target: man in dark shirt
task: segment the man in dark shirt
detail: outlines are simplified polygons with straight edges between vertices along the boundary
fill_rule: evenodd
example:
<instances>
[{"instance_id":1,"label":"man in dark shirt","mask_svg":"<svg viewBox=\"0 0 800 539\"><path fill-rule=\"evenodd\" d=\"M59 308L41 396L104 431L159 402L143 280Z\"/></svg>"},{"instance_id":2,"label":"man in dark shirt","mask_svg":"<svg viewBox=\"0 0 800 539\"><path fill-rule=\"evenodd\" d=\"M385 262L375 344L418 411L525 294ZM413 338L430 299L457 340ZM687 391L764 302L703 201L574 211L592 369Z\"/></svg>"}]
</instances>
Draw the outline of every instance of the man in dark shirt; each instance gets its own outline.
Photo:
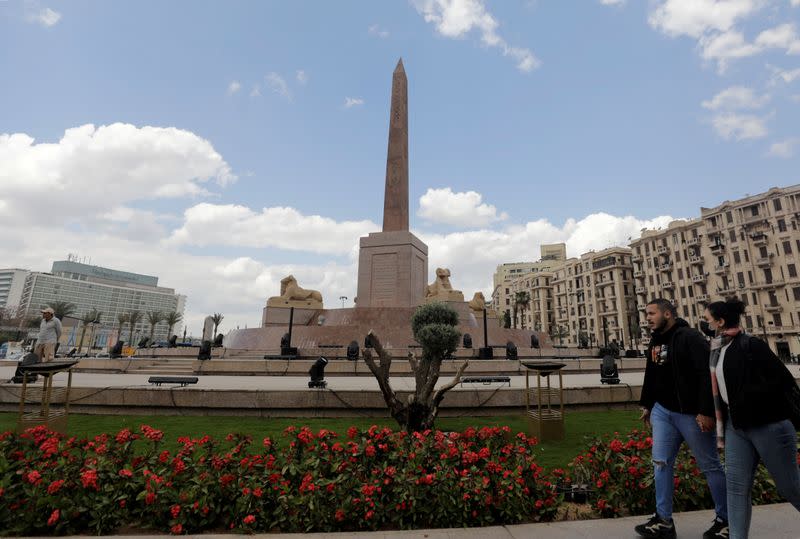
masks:
<instances>
[{"instance_id":1,"label":"man in dark shirt","mask_svg":"<svg viewBox=\"0 0 800 539\"><path fill-rule=\"evenodd\" d=\"M716 517L711 528L704 533L704 539L727 538L728 532L725 475L718 457L714 432L714 410L709 367L709 346L703 335L677 316L677 312L671 301L659 298L652 301L646 306L646 318L651 331L651 340L646 356L646 367L640 402L642 409L641 419L652 428L654 476L656 499L656 514L646 523L635 527L635 531L644 538L676 538L676 532L672 517L674 481L674 463L682 442L686 441L707 481L715 504Z\"/></svg>"}]
</instances>

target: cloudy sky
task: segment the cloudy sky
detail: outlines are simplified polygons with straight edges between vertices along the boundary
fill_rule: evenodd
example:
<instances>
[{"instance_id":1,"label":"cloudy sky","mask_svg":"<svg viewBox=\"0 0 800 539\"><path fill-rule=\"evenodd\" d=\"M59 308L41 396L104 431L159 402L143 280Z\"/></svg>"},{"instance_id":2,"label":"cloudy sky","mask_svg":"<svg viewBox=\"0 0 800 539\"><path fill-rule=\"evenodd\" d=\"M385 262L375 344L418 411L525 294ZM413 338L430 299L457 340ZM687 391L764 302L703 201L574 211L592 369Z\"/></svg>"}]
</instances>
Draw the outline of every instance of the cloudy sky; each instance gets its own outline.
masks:
<instances>
[{"instance_id":1,"label":"cloudy sky","mask_svg":"<svg viewBox=\"0 0 800 539\"><path fill-rule=\"evenodd\" d=\"M644 227L664 226L671 218L698 216L699 208L796 182L800 151L800 0L419 0L320 2L117 2L0 0L0 266L48 271L53 261L74 253L100 265L159 276L160 283L188 296L188 331L198 333L202 317L216 311L226 315L222 329L257 325L266 297L278 294L280 278L292 272L303 287L321 289L327 306L350 305L355 294L358 237L380 229L391 72L401 56L409 78L411 227L430 247L430 269L450 267L453 284L468 296L480 289L489 295L494 267L501 262L537 260L540 243L565 241L570 255L626 243Z\"/></svg>"}]
</instances>

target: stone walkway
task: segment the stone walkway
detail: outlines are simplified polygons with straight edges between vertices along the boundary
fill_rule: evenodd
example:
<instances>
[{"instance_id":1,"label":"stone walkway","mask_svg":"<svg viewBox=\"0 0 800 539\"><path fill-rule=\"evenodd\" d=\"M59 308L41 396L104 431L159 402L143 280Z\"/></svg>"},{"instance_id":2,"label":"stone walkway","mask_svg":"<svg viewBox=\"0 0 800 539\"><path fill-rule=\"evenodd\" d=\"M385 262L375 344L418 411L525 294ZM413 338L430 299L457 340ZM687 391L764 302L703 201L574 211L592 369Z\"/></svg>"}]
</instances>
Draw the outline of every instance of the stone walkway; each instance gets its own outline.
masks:
<instances>
[{"instance_id":1,"label":"stone walkway","mask_svg":"<svg viewBox=\"0 0 800 539\"><path fill-rule=\"evenodd\" d=\"M616 519L590 520L477 528L399 531L289 534L270 534L254 535L249 537L268 539L295 539L299 537L311 539L408 539L416 538L431 539L584 539L635 539L634 526L645 521L647 517L629 517ZM750 539L800 539L800 514L788 503L754 507ZM676 514L674 518L679 539L699 539L711 523L714 515L712 510ZM243 535L207 535L199 536L205 539L219 538L235 539ZM135 535L131 539L148 539L148 535ZM118 539L126 536L114 536Z\"/></svg>"}]
</instances>

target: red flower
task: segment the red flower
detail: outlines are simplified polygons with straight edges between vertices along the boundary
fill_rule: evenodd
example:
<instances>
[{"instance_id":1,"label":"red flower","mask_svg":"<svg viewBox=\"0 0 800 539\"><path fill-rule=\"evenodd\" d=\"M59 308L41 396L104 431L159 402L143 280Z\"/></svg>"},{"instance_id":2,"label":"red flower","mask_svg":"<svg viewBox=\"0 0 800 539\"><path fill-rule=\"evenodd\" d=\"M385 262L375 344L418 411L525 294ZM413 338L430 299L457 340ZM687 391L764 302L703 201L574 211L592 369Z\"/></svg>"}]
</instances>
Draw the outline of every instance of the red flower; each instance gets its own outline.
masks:
<instances>
[{"instance_id":1,"label":"red flower","mask_svg":"<svg viewBox=\"0 0 800 539\"><path fill-rule=\"evenodd\" d=\"M610 442L609 447L613 452L617 453L623 450L623 445L621 441L617 439L615 439Z\"/></svg>"},{"instance_id":2,"label":"red flower","mask_svg":"<svg viewBox=\"0 0 800 539\"><path fill-rule=\"evenodd\" d=\"M125 478L129 478L133 476L133 472L132 471L125 468L122 468L118 473L119 476Z\"/></svg>"},{"instance_id":3,"label":"red flower","mask_svg":"<svg viewBox=\"0 0 800 539\"><path fill-rule=\"evenodd\" d=\"M359 431L355 426L351 426L347 431L347 436L352 439L355 438Z\"/></svg>"},{"instance_id":4,"label":"red flower","mask_svg":"<svg viewBox=\"0 0 800 539\"><path fill-rule=\"evenodd\" d=\"M183 528L181 524L174 524L176 525L172 526L170 530L172 534L177 535L179 535L183 533Z\"/></svg>"},{"instance_id":5,"label":"red flower","mask_svg":"<svg viewBox=\"0 0 800 539\"><path fill-rule=\"evenodd\" d=\"M58 521L59 521L60 517L60 511L59 509L55 509L51 514L47 522L48 527L49 526L55 526Z\"/></svg>"},{"instance_id":6,"label":"red flower","mask_svg":"<svg viewBox=\"0 0 800 539\"><path fill-rule=\"evenodd\" d=\"M26 480L30 483L34 485L38 485L41 481L41 475L38 471L34 470L33 470L26 475Z\"/></svg>"},{"instance_id":7,"label":"red flower","mask_svg":"<svg viewBox=\"0 0 800 539\"><path fill-rule=\"evenodd\" d=\"M337 509L335 513L335 519L338 523L344 520L346 515L345 516L345 512L341 509Z\"/></svg>"},{"instance_id":8,"label":"red flower","mask_svg":"<svg viewBox=\"0 0 800 539\"><path fill-rule=\"evenodd\" d=\"M48 486L47 493L52 495L59 491L63 486L65 482L64 480L57 480L55 481L54 481Z\"/></svg>"},{"instance_id":9,"label":"red flower","mask_svg":"<svg viewBox=\"0 0 800 539\"><path fill-rule=\"evenodd\" d=\"M243 520L244 524L249 525L255 523L256 519L255 515L250 514L246 516L245 516Z\"/></svg>"},{"instance_id":10,"label":"red flower","mask_svg":"<svg viewBox=\"0 0 800 539\"><path fill-rule=\"evenodd\" d=\"M177 518L181 510L181 506L177 504L171 507L170 512L172 516L173 519Z\"/></svg>"},{"instance_id":11,"label":"red flower","mask_svg":"<svg viewBox=\"0 0 800 539\"><path fill-rule=\"evenodd\" d=\"M93 469L85 470L81 475L81 481L84 488L93 488L96 490L100 490L97 482L98 478L97 471Z\"/></svg>"},{"instance_id":12,"label":"red flower","mask_svg":"<svg viewBox=\"0 0 800 539\"><path fill-rule=\"evenodd\" d=\"M149 491L145 498L145 502L147 506L153 504L156 498L155 494Z\"/></svg>"},{"instance_id":13,"label":"red flower","mask_svg":"<svg viewBox=\"0 0 800 539\"><path fill-rule=\"evenodd\" d=\"M365 454L369 457L374 457L376 454L376 450L374 446L372 445L367 445L365 449Z\"/></svg>"}]
</instances>

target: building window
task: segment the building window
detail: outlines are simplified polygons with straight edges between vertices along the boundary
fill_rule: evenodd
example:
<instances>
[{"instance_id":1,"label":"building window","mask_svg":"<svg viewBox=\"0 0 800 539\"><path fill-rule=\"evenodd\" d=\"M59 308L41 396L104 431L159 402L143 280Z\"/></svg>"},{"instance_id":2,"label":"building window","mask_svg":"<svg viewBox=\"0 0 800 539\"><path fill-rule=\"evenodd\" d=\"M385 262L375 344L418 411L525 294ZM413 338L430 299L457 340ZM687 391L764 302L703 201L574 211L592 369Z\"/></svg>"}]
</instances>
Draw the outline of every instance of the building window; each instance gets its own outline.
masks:
<instances>
[{"instance_id":1,"label":"building window","mask_svg":"<svg viewBox=\"0 0 800 539\"><path fill-rule=\"evenodd\" d=\"M793 290L794 301L800 301L800 287L794 287Z\"/></svg>"},{"instance_id":2,"label":"building window","mask_svg":"<svg viewBox=\"0 0 800 539\"><path fill-rule=\"evenodd\" d=\"M740 254L738 251L734 251L733 253L733 257L735 264L739 264L741 263L741 259Z\"/></svg>"},{"instance_id":3,"label":"building window","mask_svg":"<svg viewBox=\"0 0 800 539\"><path fill-rule=\"evenodd\" d=\"M784 255L788 255L792 254L791 242L787 240L788 241L783 241L783 245Z\"/></svg>"},{"instance_id":4,"label":"building window","mask_svg":"<svg viewBox=\"0 0 800 539\"><path fill-rule=\"evenodd\" d=\"M755 217L759 215L759 209L758 205L754 205L750 207L751 212L751 216Z\"/></svg>"},{"instance_id":5,"label":"building window","mask_svg":"<svg viewBox=\"0 0 800 539\"><path fill-rule=\"evenodd\" d=\"M782 207L781 202L779 198L775 198L777 199L773 199L773 203L775 211L781 211L782 209Z\"/></svg>"},{"instance_id":6,"label":"building window","mask_svg":"<svg viewBox=\"0 0 800 539\"><path fill-rule=\"evenodd\" d=\"M733 222L732 212L731 211L727 211L726 214L726 221L729 225L730 224Z\"/></svg>"},{"instance_id":7,"label":"building window","mask_svg":"<svg viewBox=\"0 0 800 539\"><path fill-rule=\"evenodd\" d=\"M777 221L779 232L786 232L787 230L786 224L784 219L780 219Z\"/></svg>"},{"instance_id":8,"label":"building window","mask_svg":"<svg viewBox=\"0 0 800 539\"><path fill-rule=\"evenodd\" d=\"M735 230L730 230L729 233L729 238L731 243L735 243L737 241L736 232Z\"/></svg>"}]
</instances>

